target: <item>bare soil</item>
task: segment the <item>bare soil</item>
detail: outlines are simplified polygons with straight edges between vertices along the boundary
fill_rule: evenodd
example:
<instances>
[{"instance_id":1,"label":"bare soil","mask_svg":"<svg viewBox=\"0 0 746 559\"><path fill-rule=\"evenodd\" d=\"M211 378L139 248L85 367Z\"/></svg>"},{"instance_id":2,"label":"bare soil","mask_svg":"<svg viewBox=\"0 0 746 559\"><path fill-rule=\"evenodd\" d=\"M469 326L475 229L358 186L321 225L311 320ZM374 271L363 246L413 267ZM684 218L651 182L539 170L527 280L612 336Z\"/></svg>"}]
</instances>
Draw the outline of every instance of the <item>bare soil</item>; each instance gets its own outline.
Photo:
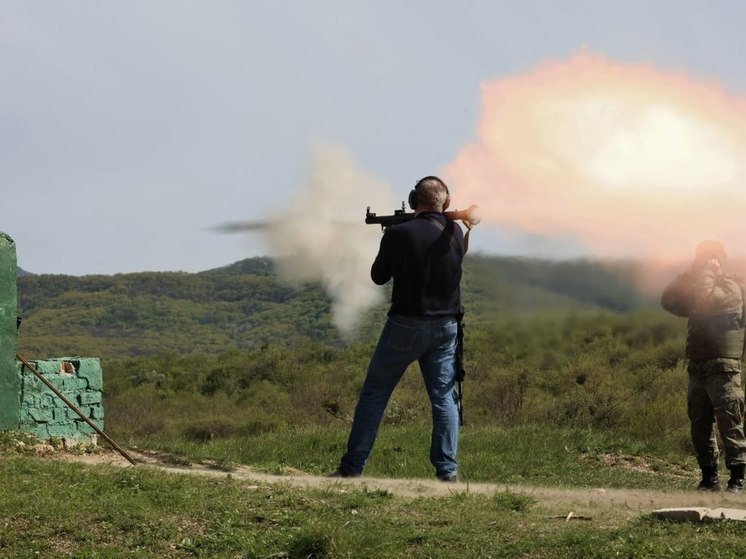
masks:
<instances>
[{"instance_id":1,"label":"bare soil","mask_svg":"<svg viewBox=\"0 0 746 559\"><path fill-rule=\"evenodd\" d=\"M461 493L492 495L507 491L532 497L544 509L562 518L584 520L607 515L633 517L659 509L689 507L746 509L746 494L718 493L695 491L605 488L564 488L491 483L476 483L468 482L446 483L433 479L397 479L364 477L352 479L331 478L313 475L299 470L289 469L281 475L264 473L247 466L232 467L229 472L209 464L174 465L165 457L153 452L128 452L138 462L135 467L114 451L103 451L90 454L78 454L66 452L50 452L47 457L96 465L148 468L174 474L230 478L245 481L248 489L272 484L282 484L302 489L312 488L343 492L351 490L385 491L406 498L430 497L435 498Z\"/></svg>"}]
</instances>

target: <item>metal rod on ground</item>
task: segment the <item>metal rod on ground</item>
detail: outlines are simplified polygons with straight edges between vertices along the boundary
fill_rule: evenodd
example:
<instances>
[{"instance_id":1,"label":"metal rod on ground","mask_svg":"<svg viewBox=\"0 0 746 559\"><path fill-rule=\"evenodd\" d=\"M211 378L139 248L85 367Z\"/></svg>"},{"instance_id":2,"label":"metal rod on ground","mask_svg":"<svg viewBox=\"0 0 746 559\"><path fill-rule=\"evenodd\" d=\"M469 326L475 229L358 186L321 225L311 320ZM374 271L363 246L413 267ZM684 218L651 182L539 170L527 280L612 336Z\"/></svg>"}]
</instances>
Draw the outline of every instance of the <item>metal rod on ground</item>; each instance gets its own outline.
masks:
<instances>
[{"instance_id":1,"label":"metal rod on ground","mask_svg":"<svg viewBox=\"0 0 746 559\"><path fill-rule=\"evenodd\" d=\"M123 449L119 446L87 417L67 398L60 392L33 366L23 357L16 352L17 359L51 390L69 407L76 413L91 427L101 436L118 452L132 464L136 466L136 461Z\"/></svg>"}]
</instances>

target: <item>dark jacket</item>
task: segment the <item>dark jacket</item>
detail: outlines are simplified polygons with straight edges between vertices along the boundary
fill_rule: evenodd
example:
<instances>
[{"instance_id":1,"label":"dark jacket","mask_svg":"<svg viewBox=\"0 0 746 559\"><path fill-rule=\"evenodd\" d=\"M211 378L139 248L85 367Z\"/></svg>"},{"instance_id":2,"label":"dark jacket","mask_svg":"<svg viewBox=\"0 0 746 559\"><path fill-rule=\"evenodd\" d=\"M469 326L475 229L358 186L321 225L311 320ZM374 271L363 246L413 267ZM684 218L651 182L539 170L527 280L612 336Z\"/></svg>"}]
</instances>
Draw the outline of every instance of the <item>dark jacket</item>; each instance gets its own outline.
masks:
<instances>
[{"instance_id":1,"label":"dark jacket","mask_svg":"<svg viewBox=\"0 0 746 559\"><path fill-rule=\"evenodd\" d=\"M399 314L414 316L456 316L460 308L460 284L464 251L463 234L459 226L436 212L423 212L410 221L387 228L383 235L378 254L371 268L371 278L377 285L383 285L393 278L392 302L388 315ZM441 227L434 225L433 221L440 223Z\"/></svg>"},{"instance_id":2,"label":"dark jacket","mask_svg":"<svg viewBox=\"0 0 746 559\"><path fill-rule=\"evenodd\" d=\"M729 274L718 274L711 268L705 267L697 272L687 272L674 279L665 289L661 298L663 308L676 315L688 318L688 324L686 356L693 361L721 358L742 359L744 347L744 304L742 287L738 278Z\"/></svg>"}]
</instances>

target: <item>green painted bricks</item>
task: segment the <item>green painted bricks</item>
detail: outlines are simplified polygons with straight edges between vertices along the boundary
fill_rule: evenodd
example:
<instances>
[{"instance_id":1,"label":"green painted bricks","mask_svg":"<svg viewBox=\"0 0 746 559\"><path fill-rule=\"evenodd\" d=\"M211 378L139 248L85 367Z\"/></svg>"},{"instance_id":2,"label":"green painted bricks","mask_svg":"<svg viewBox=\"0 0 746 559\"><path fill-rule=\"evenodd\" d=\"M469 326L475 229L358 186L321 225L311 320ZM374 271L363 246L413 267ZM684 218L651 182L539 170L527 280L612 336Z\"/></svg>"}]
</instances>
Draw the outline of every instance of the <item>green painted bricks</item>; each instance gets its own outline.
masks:
<instances>
[{"instance_id":1,"label":"green painted bricks","mask_svg":"<svg viewBox=\"0 0 746 559\"><path fill-rule=\"evenodd\" d=\"M21 379L21 402L18 428L43 440L55 438L79 442L94 442L98 439L95 430L70 408L29 370L19 362L18 369ZM29 362L33 367L100 429L103 430L102 369L99 360L95 358L65 357Z\"/></svg>"}]
</instances>

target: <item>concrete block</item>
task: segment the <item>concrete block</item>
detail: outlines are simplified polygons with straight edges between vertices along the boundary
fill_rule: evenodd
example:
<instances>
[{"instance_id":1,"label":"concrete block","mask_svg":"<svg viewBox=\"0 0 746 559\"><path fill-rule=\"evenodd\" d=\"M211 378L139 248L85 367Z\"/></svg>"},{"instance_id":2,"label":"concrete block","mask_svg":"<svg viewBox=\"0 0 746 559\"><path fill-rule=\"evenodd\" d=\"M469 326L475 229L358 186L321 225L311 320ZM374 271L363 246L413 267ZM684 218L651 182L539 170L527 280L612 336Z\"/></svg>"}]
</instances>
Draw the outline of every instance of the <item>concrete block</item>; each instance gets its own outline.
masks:
<instances>
[{"instance_id":1,"label":"concrete block","mask_svg":"<svg viewBox=\"0 0 746 559\"><path fill-rule=\"evenodd\" d=\"M77 375L80 378L85 378L88 382L88 388L94 390L102 390L103 386L103 374L99 358L71 358L72 360L76 360L79 364Z\"/></svg>"},{"instance_id":2,"label":"concrete block","mask_svg":"<svg viewBox=\"0 0 746 559\"><path fill-rule=\"evenodd\" d=\"M76 430L73 423L58 424L54 423L55 424L48 424L47 429L49 437L53 437L63 439L74 438L76 434Z\"/></svg>"},{"instance_id":3,"label":"concrete block","mask_svg":"<svg viewBox=\"0 0 746 559\"><path fill-rule=\"evenodd\" d=\"M89 384L88 380L84 378L74 377L63 377L63 389L67 392L77 392L81 390L86 390Z\"/></svg>"},{"instance_id":4,"label":"concrete block","mask_svg":"<svg viewBox=\"0 0 746 559\"><path fill-rule=\"evenodd\" d=\"M60 370L60 365L59 361L55 360L41 360L33 361L29 360L29 363L40 373L45 376L59 374Z\"/></svg>"},{"instance_id":5,"label":"concrete block","mask_svg":"<svg viewBox=\"0 0 746 559\"><path fill-rule=\"evenodd\" d=\"M746 510L725 508L718 508L714 509L699 507L684 507L680 508L670 508L654 510L651 514L654 517L677 521L702 522L714 522L722 520L742 521L746 521Z\"/></svg>"},{"instance_id":6,"label":"concrete block","mask_svg":"<svg viewBox=\"0 0 746 559\"><path fill-rule=\"evenodd\" d=\"M53 422L54 418L52 410L48 408L30 408L28 411L33 420L37 422Z\"/></svg>"},{"instance_id":7,"label":"concrete block","mask_svg":"<svg viewBox=\"0 0 746 559\"><path fill-rule=\"evenodd\" d=\"M685 507L681 508L667 508L655 510L651 514L655 517L678 521L701 521L710 510L709 508L693 507Z\"/></svg>"},{"instance_id":8,"label":"concrete block","mask_svg":"<svg viewBox=\"0 0 746 559\"><path fill-rule=\"evenodd\" d=\"M41 406L42 403L40 395L34 394L24 394L24 408L27 407L32 408ZM23 410L22 408L21 415L23 415Z\"/></svg>"},{"instance_id":9,"label":"concrete block","mask_svg":"<svg viewBox=\"0 0 746 559\"><path fill-rule=\"evenodd\" d=\"M63 392L65 379L58 374L49 374L45 376L46 380L56 389L61 392Z\"/></svg>"},{"instance_id":10,"label":"concrete block","mask_svg":"<svg viewBox=\"0 0 746 559\"><path fill-rule=\"evenodd\" d=\"M703 520L707 522L712 522L721 520L742 521L742 522L746 521L746 510L741 509L723 508L716 508L709 511L705 516Z\"/></svg>"},{"instance_id":11,"label":"concrete block","mask_svg":"<svg viewBox=\"0 0 746 559\"><path fill-rule=\"evenodd\" d=\"M30 391L37 393L42 393L46 391L51 392L51 390L38 378L30 371L24 369L23 374L23 381L24 389ZM44 379L57 389L61 391L65 380L56 373L47 373L43 375Z\"/></svg>"},{"instance_id":12,"label":"concrete block","mask_svg":"<svg viewBox=\"0 0 746 559\"><path fill-rule=\"evenodd\" d=\"M102 396L101 392L93 391L85 391L78 394L78 401L81 406L100 403L102 400Z\"/></svg>"},{"instance_id":13,"label":"concrete block","mask_svg":"<svg viewBox=\"0 0 746 559\"><path fill-rule=\"evenodd\" d=\"M78 363L77 368L78 372L86 376L102 375L102 367L101 369L100 359L89 357L72 357L67 360Z\"/></svg>"},{"instance_id":14,"label":"concrete block","mask_svg":"<svg viewBox=\"0 0 746 559\"><path fill-rule=\"evenodd\" d=\"M94 429L89 425L85 422L81 420L76 422L78 431L85 434L92 434L96 433L95 429ZM101 430L104 431L103 423L102 421L91 419L92 423Z\"/></svg>"},{"instance_id":15,"label":"concrete block","mask_svg":"<svg viewBox=\"0 0 746 559\"><path fill-rule=\"evenodd\" d=\"M41 440L46 440L50 438L46 423L40 423L36 424L27 426L24 430Z\"/></svg>"},{"instance_id":16,"label":"concrete block","mask_svg":"<svg viewBox=\"0 0 746 559\"><path fill-rule=\"evenodd\" d=\"M24 394L33 393L38 393L42 392L42 388L44 387L43 383L36 378L32 373L24 368L21 374L21 378L23 389Z\"/></svg>"}]
</instances>

